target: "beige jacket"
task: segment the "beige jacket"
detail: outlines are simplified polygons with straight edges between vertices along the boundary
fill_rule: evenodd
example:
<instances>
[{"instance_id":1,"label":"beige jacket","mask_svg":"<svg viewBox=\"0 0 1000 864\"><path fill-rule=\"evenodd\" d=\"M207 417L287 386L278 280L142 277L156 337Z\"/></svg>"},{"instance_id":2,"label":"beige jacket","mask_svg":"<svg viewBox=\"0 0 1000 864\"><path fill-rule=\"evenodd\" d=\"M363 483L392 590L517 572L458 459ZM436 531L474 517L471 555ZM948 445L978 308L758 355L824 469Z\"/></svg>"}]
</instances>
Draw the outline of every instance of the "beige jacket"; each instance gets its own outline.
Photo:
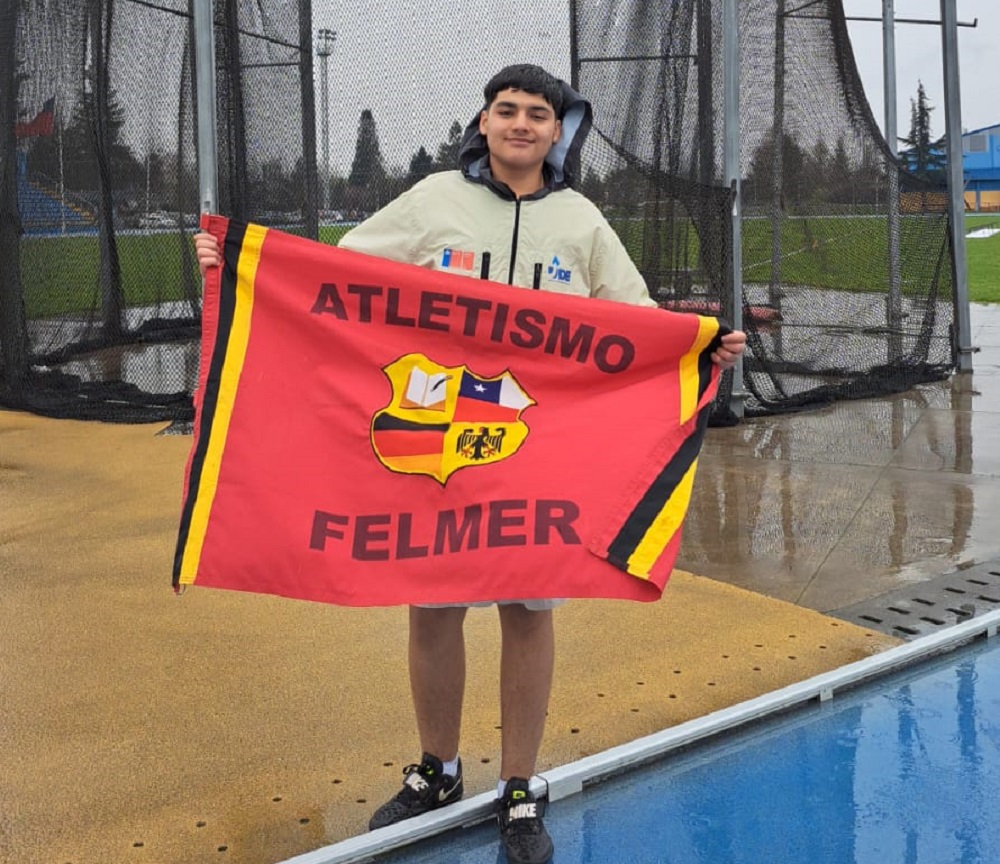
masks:
<instances>
[{"instance_id":1,"label":"beige jacket","mask_svg":"<svg viewBox=\"0 0 1000 864\"><path fill-rule=\"evenodd\" d=\"M639 305L654 306L644 281L614 230L590 201L572 189L562 188L539 197L505 200L485 185L467 179L457 170L430 175L349 232L339 241L342 248L434 269L526 287L600 298Z\"/></svg>"}]
</instances>

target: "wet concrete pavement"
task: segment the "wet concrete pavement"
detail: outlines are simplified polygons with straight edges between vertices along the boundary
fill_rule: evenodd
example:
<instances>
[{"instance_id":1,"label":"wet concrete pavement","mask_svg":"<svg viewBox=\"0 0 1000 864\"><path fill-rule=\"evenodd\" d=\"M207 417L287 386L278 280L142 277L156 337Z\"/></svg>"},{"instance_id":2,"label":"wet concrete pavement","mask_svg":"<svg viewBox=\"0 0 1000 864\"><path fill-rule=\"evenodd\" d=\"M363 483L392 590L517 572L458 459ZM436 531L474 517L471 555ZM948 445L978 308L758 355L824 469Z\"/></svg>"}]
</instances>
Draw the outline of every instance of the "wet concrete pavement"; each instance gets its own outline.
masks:
<instances>
[{"instance_id":1,"label":"wet concrete pavement","mask_svg":"<svg viewBox=\"0 0 1000 864\"><path fill-rule=\"evenodd\" d=\"M405 609L351 610L199 588L175 599L168 588L184 464L191 438L155 434L162 429L56 421L0 411L0 731L0 862L82 864L276 861L362 832L372 807L397 788L401 766L416 756L405 674ZM973 307L974 372L903 394L711 430L700 463L679 566L697 575L677 572L660 603L572 602L558 611L557 674L540 771L859 659L894 643L880 634L819 614L1000 556L1000 307ZM494 610L475 610L466 626L470 649L463 750L470 795L494 785L498 753L496 670L499 641Z\"/></svg>"},{"instance_id":2,"label":"wet concrete pavement","mask_svg":"<svg viewBox=\"0 0 1000 864\"><path fill-rule=\"evenodd\" d=\"M694 572L813 609L828 612L971 565L1000 559L1000 306L974 305L971 310L974 371L892 396L837 404L817 411L754 419L733 428L711 430L703 453L678 565Z\"/></svg>"}]
</instances>

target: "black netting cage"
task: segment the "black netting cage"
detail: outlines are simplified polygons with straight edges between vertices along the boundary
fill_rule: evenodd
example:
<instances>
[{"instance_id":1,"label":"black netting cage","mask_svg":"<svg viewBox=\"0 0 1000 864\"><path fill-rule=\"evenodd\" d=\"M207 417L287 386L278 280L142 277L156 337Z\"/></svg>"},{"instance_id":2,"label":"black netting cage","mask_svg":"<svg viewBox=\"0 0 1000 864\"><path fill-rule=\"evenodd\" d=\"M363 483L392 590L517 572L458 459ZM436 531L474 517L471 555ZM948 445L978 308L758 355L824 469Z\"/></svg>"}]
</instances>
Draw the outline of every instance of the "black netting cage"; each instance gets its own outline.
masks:
<instances>
[{"instance_id":1,"label":"black netting cage","mask_svg":"<svg viewBox=\"0 0 1000 864\"><path fill-rule=\"evenodd\" d=\"M735 295L751 342L745 362L746 412L752 416L899 390L949 374L954 367L952 268L945 190L919 181L894 159L871 115L852 56L841 0L740 0L741 66L742 286L733 288L733 190L725 183L722 0L579 0L541 4L521 0L336 4L314 0L215 0L219 210L228 215L335 243L348 228L432 171L454 169L462 128L481 107L484 80L509 62L535 62L570 82L593 103L595 124L585 150L581 187L618 231L661 306L733 318ZM49 415L133 422L190 419L197 366L201 290L191 243L199 210L193 0L0 0L0 404ZM730 387L722 387L715 421L728 422Z\"/></svg>"}]
</instances>

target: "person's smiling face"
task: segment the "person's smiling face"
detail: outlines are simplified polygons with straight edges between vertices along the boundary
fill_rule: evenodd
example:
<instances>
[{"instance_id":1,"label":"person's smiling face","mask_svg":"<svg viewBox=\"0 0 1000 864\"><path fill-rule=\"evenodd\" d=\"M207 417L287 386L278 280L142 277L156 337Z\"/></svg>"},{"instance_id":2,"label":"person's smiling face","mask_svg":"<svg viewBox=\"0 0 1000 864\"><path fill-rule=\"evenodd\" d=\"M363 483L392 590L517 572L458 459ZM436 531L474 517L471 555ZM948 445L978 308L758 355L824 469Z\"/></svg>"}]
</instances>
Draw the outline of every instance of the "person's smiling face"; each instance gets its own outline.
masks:
<instances>
[{"instance_id":1,"label":"person's smiling face","mask_svg":"<svg viewBox=\"0 0 1000 864\"><path fill-rule=\"evenodd\" d=\"M509 174L523 175L535 171L539 171L551 147L560 139L561 125L552 107L543 96L512 89L506 89L499 92L490 106L482 111L480 118L480 131L486 139L489 150L491 168L495 177L502 180Z\"/></svg>"}]
</instances>

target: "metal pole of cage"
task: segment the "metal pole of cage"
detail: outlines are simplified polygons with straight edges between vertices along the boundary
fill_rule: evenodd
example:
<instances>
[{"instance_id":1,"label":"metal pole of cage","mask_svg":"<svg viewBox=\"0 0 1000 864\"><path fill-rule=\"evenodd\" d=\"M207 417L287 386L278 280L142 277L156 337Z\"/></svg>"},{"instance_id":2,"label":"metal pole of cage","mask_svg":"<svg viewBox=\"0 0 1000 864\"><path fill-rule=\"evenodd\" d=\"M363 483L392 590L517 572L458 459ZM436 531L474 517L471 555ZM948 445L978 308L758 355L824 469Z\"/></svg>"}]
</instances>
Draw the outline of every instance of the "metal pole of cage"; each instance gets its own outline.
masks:
<instances>
[{"instance_id":1,"label":"metal pole of cage","mask_svg":"<svg viewBox=\"0 0 1000 864\"><path fill-rule=\"evenodd\" d=\"M197 158L198 164L200 213L217 213L218 208L217 140L214 23L213 0L193 0L195 44L197 104Z\"/></svg>"},{"instance_id":2,"label":"metal pole of cage","mask_svg":"<svg viewBox=\"0 0 1000 864\"><path fill-rule=\"evenodd\" d=\"M965 216L962 137L961 132L960 83L959 75L956 0L941 0L942 38L943 52L947 171L949 198L950 225L955 275L954 296L957 349L957 367L959 372L972 372L972 347L965 239Z\"/></svg>"},{"instance_id":3,"label":"metal pole of cage","mask_svg":"<svg viewBox=\"0 0 1000 864\"><path fill-rule=\"evenodd\" d=\"M900 258L900 241L901 233L900 216L899 173L895 164L890 164L887 169L888 189L888 263L889 282L887 300L888 363L898 363L902 356L902 312ZM883 0L883 80L885 139L893 157L897 156L898 138L896 104L895 19L894 0Z\"/></svg>"},{"instance_id":4,"label":"metal pole of cage","mask_svg":"<svg viewBox=\"0 0 1000 864\"><path fill-rule=\"evenodd\" d=\"M732 246L732 326L738 330L743 330L742 216L741 162L740 157L740 45L738 0L724 0L723 9L725 174L726 181L733 193L731 216ZM741 356L732 371L733 379L729 408L736 417L742 418L744 414L745 398L743 357Z\"/></svg>"}]
</instances>

